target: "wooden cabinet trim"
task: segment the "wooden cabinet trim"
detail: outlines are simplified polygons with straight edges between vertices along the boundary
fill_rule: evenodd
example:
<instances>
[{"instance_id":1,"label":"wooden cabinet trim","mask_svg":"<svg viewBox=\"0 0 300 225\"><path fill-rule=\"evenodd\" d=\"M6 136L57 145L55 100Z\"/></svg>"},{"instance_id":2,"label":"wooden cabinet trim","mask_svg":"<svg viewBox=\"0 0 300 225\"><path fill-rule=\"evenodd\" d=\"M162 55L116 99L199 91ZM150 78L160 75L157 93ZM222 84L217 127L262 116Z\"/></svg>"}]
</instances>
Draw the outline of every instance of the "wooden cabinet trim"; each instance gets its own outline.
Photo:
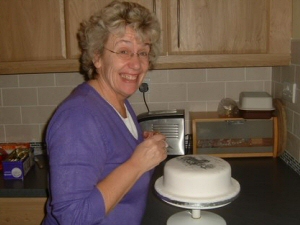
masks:
<instances>
[{"instance_id":1,"label":"wooden cabinet trim","mask_svg":"<svg viewBox=\"0 0 300 225\"><path fill-rule=\"evenodd\" d=\"M250 55L244 54L236 54L234 55L196 55L190 56L186 55L182 56L160 56L154 69L176 69L199 68L221 68L255 66L265 67L270 66L286 66L290 65L291 59L291 54L254 54ZM8 75L8 74L31 73L72 72L79 72L80 64L79 66L79 61L74 59L75 60L64 60L42 61L13 62L0 62L0 75L3 74Z\"/></svg>"},{"instance_id":2,"label":"wooden cabinet trim","mask_svg":"<svg viewBox=\"0 0 300 225\"><path fill-rule=\"evenodd\" d=\"M146 3L147 7L156 7L155 12L161 21L162 31L162 37L161 54L154 69L176 69L199 68L225 68L262 66L288 66L291 62L291 40L292 0L264 0L268 5L269 10L267 14L271 22L267 30L269 31L266 51L256 53L250 52L235 54L231 53L225 54L209 52L189 51L171 51L171 29L176 29L176 27L171 27L170 18L170 13L174 12L170 10L170 5L178 2L175 0L167 0L159 1L153 0ZM76 11L71 0L59 0L59 12L55 13L60 15L60 25L59 29L61 41L59 41L60 48L59 57L49 56L48 59L42 58L28 58L28 61L22 60L4 61L0 62L0 74L14 74L64 72L79 72L79 68L78 53L73 39L72 44L70 38L73 34L74 28L70 29L71 22L67 19L70 17L77 23L72 15L71 11ZM96 0L88 0L89 4L84 8L88 8L94 4L98 4ZM141 2L141 0L133 0L137 2ZM76 6L79 7L83 2Z\"/></svg>"}]
</instances>

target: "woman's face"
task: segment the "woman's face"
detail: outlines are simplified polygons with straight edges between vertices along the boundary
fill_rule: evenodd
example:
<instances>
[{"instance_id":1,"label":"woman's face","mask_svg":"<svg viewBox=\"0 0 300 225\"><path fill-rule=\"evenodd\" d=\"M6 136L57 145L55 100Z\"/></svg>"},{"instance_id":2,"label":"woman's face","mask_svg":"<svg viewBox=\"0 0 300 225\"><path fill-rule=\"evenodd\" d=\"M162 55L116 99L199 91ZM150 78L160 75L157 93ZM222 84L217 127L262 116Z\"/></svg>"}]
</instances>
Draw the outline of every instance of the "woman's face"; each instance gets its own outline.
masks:
<instances>
[{"instance_id":1,"label":"woman's face","mask_svg":"<svg viewBox=\"0 0 300 225\"><path fill-rule=\"evenodd\" d=\"M110 34L104 50L103 56L94 63L99 75L98 80L101 88L105 93L106 97L109 93L110 97L115 97L120 100L124 100L134 93L140 86L149 68L149 58L142 53L150 53L150 44L142 42L137 37L135 31L131 28L127 26L124 36L122 37ZM131 52L135 54L127 56L122 55L127 52ZM140 53L139 55L134 53Z\"/></svg>"}]
</instances>

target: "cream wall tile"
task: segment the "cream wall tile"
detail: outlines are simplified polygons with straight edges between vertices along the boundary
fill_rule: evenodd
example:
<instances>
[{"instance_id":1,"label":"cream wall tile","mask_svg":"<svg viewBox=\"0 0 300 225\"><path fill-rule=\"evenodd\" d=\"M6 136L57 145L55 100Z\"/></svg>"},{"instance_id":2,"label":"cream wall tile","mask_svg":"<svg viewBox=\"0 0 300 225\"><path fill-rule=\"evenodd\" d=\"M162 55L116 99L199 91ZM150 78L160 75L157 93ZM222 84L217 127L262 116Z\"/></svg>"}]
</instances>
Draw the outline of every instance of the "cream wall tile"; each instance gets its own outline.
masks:
<instances>
[{"instance_id":1,"label":"cream wall tile","mask_svg":"<svg viewBox=\"0 0 300 225\"><path fill-rule=\"evenodd\" d=\"M46 88L38 88L38 101L39 105L53 105L55 106L61 103L71 92L74 88L75 87L50 87Z\"/></svg>"},{"instance_id":2,"label":"cream wall tile","mask_svg":"<svg viewBox=\"0 0 300 225\"><path fill-rule=\"evenodd\" d=\"M208 102L207 105L207 111L217 111L218 107L219 104L222 99L221 99L217 102Z\"/></svg>"},{"instance_id":3,"label":"cream wall tile","mask_svg":"<svg viewBox=\"0 0 300 225\"><path fill-rule=\"evenodd\" d=\"M273 81L277 82L281 82L281 71L282 67L273 67L272 70L272 81L275 82Z\"/></svg>"},{"instance_id":4,"label":"cream wall tile","mask_svg":"<svg viewBox=\"0 0 300 225\"><path fill-rule=\"evenodd\" d=\"M22 107L21 111L22 117L22 123L25 124L30 124L43 123L48 122L50 118L54 112L56 108L56 106L34 106L32 107Z\"/></svg>"},{"instance_id":5,"label":"cream wall tile","mask_svg":"<svg viewBox=\"0 0 300 225\"><path fill-rule=\"evenodd\" d=\"M293 133L293 129L294 115L293 111L288 108L286 109L287 125L287 130L292 133Z\"/></svg>"},{"instance_id":6,"label":"cream wall tile","mask_svg":"<svg viewBox=\"0 0 300 225\"><path fill-rule=\"evenodd\" d=\"M296 103L292 105L295 106L292 108L296 111L294 112L300 113L300 89L296 89Z\"/></svg>"},{"instance_id":7,"label":"cream wall tile","mask_svg":"<svg viewBox=\"0 0 300 225\"><path fill-rule=\"evenodd\" d=\"M0 89L0 106L3 106L3 102L2 93L2 89Z\"/></svg>"},{"instance_id":8,"label":"cream wall tile","mask_svg":"<svg viewBox=\"0 0 300 225\"><path fill-rule=\"evenodd\" d=\"M272 74L272 68L270 67L252 67L250 68L246 68L246 80L271 80Z\"/></svg>"},{"instance_id":9,"label":"cream wall tile","mask_svg":"<svg viewBox=\"0 0 300 225\"><path fill-rule=\"evenodd\" d=\"M273 94L272 89L272 82L270 81L264 81L263 84L264 85L263 90L267 92L271 95Z\"/></svg>"},{"instance_id":10,"label":"cream wall tile","mask_svg":"<svg viewBox=\"0 0 300 225\"><path fill-rule=\"evenodd\" d=\"M152 70L154 71L149 71L146 76L145 78L151 79L150 80L150 87L151 89L151 84L154 83L167 83L168 81L168 70Z\"/></svg>"},{"instance_id":11,"label":"cream wall tile","mask_svg":"<svg viewBox=\"0 0 300 225\"><path fill-rule=\"evenodd\" d=\"M84 76L79 73L57 73L55 74L56 86L70 86L74 87L84 82Z\"/></svg>"},{"instance_id":12,"label":"cream wall tile","mask_svg":"<svg viewBox=\"0 0 300 225\"><path fill-rule=\"evenodd\" d=\"M143 97L143 93L138 90L133 94L133 95L129 97L129 101L132 103L139 103L144 102ZM145 97L146 101L150 101L148 100L149 98L149 94L150 92L149 91L145 93Z\"/></svg>"},{"instance_id":13,"label":"cream wall tile","mask_svg":"<svg viewBox=\"0 0 300 225\"><path fill-rule=\"evenodd\" d=\"M169 104L165 102L159 102L161 103L155 102L157 103L150 103L152 102L148 103L149 111L154 111L167 109L169 108ZM144 108L143 112L146 112L147 110L145 105L144 104Z\"/></svg>"},{"instance_id":14,"label":"cream wall tile","mask_svg":"<svg viewBox=\"0 0 300 225\"><path fill-rule=\"evenodd\" d=\"M145 104L139 103L131 103L132 108L133 108L136 115L140 114L141 113L147 112L147 108L146 108Z\"/></svg>"},{"instance_id":15,"label":"cream wall tile","mask_svg":"<svg viewBox=\"0 0 300 225\"><path fill-rule=\"evenodd\" d=\"M54 74L50 74L50 73L48 74L32 74L20 75L19 77L19 81L20 87L37 87L50 86L54 86Z\"/></svg>"},{"instance_id":16,"label":"cream wall tile","mask_svg":"<svg viewBox=\"0 0 300 225\"><path fill-rule=\"evenodd\" d=\"M39 124L39 127L41 139L43 142L45 140L46 134L48 123L46 124Z\"/></svg>"},{"instance_id":17,"label":"cream wall tile","mask_svg":"<svg viewBox=\"0 0 300 225\"><path fill-rule=\"evenodd\" d=\"M188 112L189 110L189 103L185 101L181 102L170 102L168 107L167 109L171 110L182 109Z\"/></svg>"},{"instance_id":18,"label":"cream wall tile","mask_svg":"<svg viewBox=\"0 0 300 225\"><path fill-rule=\"evenodd\" d=\"M2 89L3 106L20 106L33 105L37 105L37 89L35 88L10 88L6 89Z\"/></svg>"},{"instance_id":19,"label":"cream wall tile","mask_svg":"<svg viewBox=\"0 0 300 225\"><path fill-rule=\"evenodd\" d=\"M299 162L300 162L300 142L298 138L292 134L290 133L288 133L287 140L287 146L286 148L287 150L290 154L292 156Z\"/></svg>"},{"instance_id":20,"label":"cream wall tile","mask_svg":"<svg viewBox=\"0 0 300 225\"><path fill-rule=\"evenodd\" d=\"M292 65L290 66L282 67L282 71L281 82L294 82L295 68L296 67Z\"/></svg>"},{"instance_id":21,"label":"cream wall tile","mask_svg":"<svg viewBox=\"0 0 300 225\"><path fill-rule=\"evenodd\" d=\"M209 101L218 100L224 97L225 93L225 84L221 82L211 82L207 83L189 83L188 86L188 101Z\"/></svg>"},{"instance_id":22,"label":"cream wall tile","mask_svg":"<svg viewBox=\"0 0 300 225\"><path fill-rule=\"evenodd\" d=\"M258 88L267 89L270 84L270 80L258 80L257 83L245 85L250 82L245 80L246 68L224 68L220 69L159 70L149 71L146 77L150 79L150 90L146 94L146 100L150 110L158 110L179 108L183 108L187 111L216 111L219 101L227 95L225 88L233 82L245 86L250 90L256 90L258 84ZM15 106L21 108L21 126L36 127L30 134L26 134L28 139L23 141L42 139L46 128L47 121L57 105L61 103L77 85L83 82L83 77L78 73L59 73L55 74L36 74L0 76L0 104L4 106ZM132 104L134 109L137 114L148 111L143 101L143 95L138 91L128 99ZM13 135L12 124L8 125L6 118L3 124L0 120L0 135L2 125L4 136L9 132L9 138L13 141L24 139L23 132L15 132ZM17 93L14 97L10 96L13 91ZM265 70L264 68L259 68L258 73ZM24 90L31 90L36 90L28 93ZM21 88L11 88L18 87L20 82ZM33 88L24 88L25 86ZM210 81L206 81L208 77ZM278 83L279 87L282 84Z\"/></svg>"},{"instance_id":23,"label":"cream wall tile","mask_svg":"<svg viewBox=\"0 0 300 225\"><path fill-rule=\"evenodd\" d=\"M205 110L205 103L193 102L189 102L183 101L185 102L173 102L169 103L169 109L184 109L186 114L190 111L199 111L204 104L204 112ZM189 115L185 115L187 116Z\"/></svg>"},{"instance_id":24,"label":"cream wall tile","mask_svg":"<svg viewBox=\"0 0 300 225\"><path fill-rule=\"evenodd\" d=\"M150 102L161 102L180 101L185 101L187 100L186 93L186 84L176 83L174 84L152 84L151 87L149 96Z\"/></svg>"},{"instance_id":25,"label":"cream wall tile","mask_svg":"<svg viewBox=\"0 0 300 225\"><path fill-rule=\"evenodd\" d=\"M300 59L300 40L292 40L292 65L283 67L279 67L273 68L273 78L272 82L273 96L278 98L282 98L282 94L283 82L296 82L297 86L298 86L300 78L299 79L300 73L299 69ZM299 132L300 122L300 91L299 86L296 91L296 103L294 104L287 101L283 100L285 106L287 117L287 121L288 137L287 146L286 150L300 163L300 140L299 136L300 130Z\"/></svg>"},{"instance_id":26,"label":"cream wall tile","mask_svg":"<svg viewBox=\"0 0 300 225\"><path fill-rule=\"evenodd\" d=\"M300 90L298 89L296 89L296 103L293 103L283 100L286 107L287 108L297 113L300 113L300 100L299 102L300 96Z\"/></svg>"},{"instance_id":27,"label":"cream wall tile","mask_svg":"<svg viewBox=\"0 0 300 225\"><path fill-rule=\"evenodd\" d=\"M207 80L210 81L244 81L245 79L245 68L218 68L216 69L207 69Z\"/></svg>"},{"instance_id":28,"label":"cream wall tile","mask_svg":"<svg viewBox=\"0 0 300 225\"><path fill-rule=\"evenodd\" d=\"M20 124L21 122L21 116L20 107L0 107L0 124Z\"/></svg>"},{"instance_id":29,"label":"cream wall tile","mask_svg":"<svg viewBox=\"0 0 300 225\"><path fill-rule=\"evenodd\" d=\"M0 125L0 142L6 142L5 137L4 126L2 125Z\"/></svg>"},{"instance_id":30,"label":"cream wall tile","mask_svg":"<svg viewBox=\"0 0 300 225\"><path fill-rule=\"evenodd\" d=\"M19 83L18 85L18 75L0 75L0 88L2 87L6 88L13 87L18 87Z\"/></svg>"},{"instance_id":31,"label":"cream wall tile","mask_svg":"<svg viewBox=\"0 0 300 225\"><path fill-rule=\"evenodd\" d=\"M206 102L202 102L198 101L200 102L188 102L189 110L189 111L193 112L197 112L199 111L203 112L207 111L207 104Z\"/></svg>"},{"instance_id":32,"label":"cream wall tile","mask_svg":"<svg viewBox=\"0 0 300 225\"><path fill-rule=\"evenodd\" d=\"M245 82L227 82L226 85L226 97L228 98L232 98L232 99L237 101L239 98L239 96L240 92L247 91L264 91L264 87L263 82L257 81L249 81Z\"/></svg>"},{"instance_id":33,"label":"cream wall tile","mask_svg":"<svg viewBox=\"0 0 300 225\"><path fill-rule=\"evenodd\" d=\"M291 43L291 49L292 61L291 59L292 64L300 64L300 39L293 39Z\"/></svg>"},{"instance_id":34,"label":"cream wall tile","mask_svg":"<svg viewBox=\"0 0 300 225\"><path fill-rule=\"evenodd\" d=\"M282 96L283 84L281 83L274 83L274 81L272 85L273 87L273 91L272 93L274 98L280 98L281 100Z\"/></svg>"},{"instance_id":35,"label":"cream wall tile","mask_svg":"<svg viewBox=\"0 0 300 225\"><path fill-rule=\"evenodd\" d=\"M294 113L293 128L293 132L297 138L300 138L300 114L296 113Z\"/></svg>"},{"instance_id":36,"label":"cream wall tile","mask_svg":"<svg viewBox=\"0 0 300 225\"><path fill-rule=\"evenodd\" d=\"M178 70L169 70L169 81L170 83L174 83L199 82L205 82L206 80L206 70L204 69L188 69L182 70L176 69Z\"/></svg>"},{"instance_id":37,"label":"cream wall tile","mask_svg":"<svg viewBox=\"0 0 300 225\"><path fill-rule=\"evenodd\" d=\"M6 136L6 141L9 142L16 142L35 141L42 141L42 136L41 138L40 132L39 125L7 125L5 126Z\"/></svg>"},{"instance_id":38,"label":"cream wall tile","mask_svg":"<svg viewBox=\"0 0 300 225\"><path fill-rule=\"evenodd\" d=\"M299 88L300 90L300 65L295 67L297 68L294 70L296 70L295 73L295 82L298 90ZM300 102L300 99L299 100Z\"/></svg>"}]
</instances>

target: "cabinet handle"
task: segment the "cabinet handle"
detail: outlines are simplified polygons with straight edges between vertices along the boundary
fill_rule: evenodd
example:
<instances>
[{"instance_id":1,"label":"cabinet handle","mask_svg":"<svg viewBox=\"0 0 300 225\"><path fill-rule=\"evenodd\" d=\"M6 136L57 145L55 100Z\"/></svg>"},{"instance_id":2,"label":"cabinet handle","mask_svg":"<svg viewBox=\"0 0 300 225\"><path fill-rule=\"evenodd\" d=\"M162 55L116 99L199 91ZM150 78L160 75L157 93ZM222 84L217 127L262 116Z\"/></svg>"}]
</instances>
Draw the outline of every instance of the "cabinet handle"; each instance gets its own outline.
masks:
<instances>
[{"instance_id":1,"label":"cabinet handle","mask_svg":"<svg viewBox=\"0 0 300 225\"><path fill-rule=\"evenodd\" d=\"M180 48L180 0L177 0L177 34L178 48Z\"/></svg>"},{"instance_id":2,"label":"cabinet handle","mask_svg":"<svg viewBox=\"0 0 300 225\"><path fill-rule=\"evenodd\" d=\"M246 121L244 120L224 120L226 121L228 125L242 125L246 123Z\"/></svg>"},{"instance_id":3,"label":"cabinet handle","mask_svg":"<svg viewBox=\"0 0 300 225\"><path fill-rule=\"evenodd\" d=\"M153 11L155 15L156 13L156 0L153 0Z\"/></svg>"}]
</instances>

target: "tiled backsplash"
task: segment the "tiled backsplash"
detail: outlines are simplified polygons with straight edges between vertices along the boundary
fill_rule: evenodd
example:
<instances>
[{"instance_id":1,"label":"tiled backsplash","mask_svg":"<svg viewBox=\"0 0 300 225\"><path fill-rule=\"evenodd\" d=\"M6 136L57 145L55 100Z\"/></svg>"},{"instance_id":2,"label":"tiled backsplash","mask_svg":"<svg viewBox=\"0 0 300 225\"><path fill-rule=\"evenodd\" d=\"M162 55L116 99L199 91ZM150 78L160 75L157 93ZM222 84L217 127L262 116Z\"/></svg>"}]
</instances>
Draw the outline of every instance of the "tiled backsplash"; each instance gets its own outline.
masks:
<instances>
[{"instance_id":1,"label":"tiled backsplash","mask_svg":"<svg viewBox=\"0 0 300 225\"><path fill-rule=\"evenodd\" d=\"M287 121L287 128L288 132L287 139L287 145L286 149L291 156L298 162L300 162L300 39L294 39L292 42L292 63L290 66L282 67L273 67L272 90L273 96L277 98L282 98L282 93L283 83L285 82L296 83L297 88L296 89L296 103L290 103L292 102L283 101L286 107Z\"/></svg>"},{"instance_id":2,"label":"tiled backsplash","mask_svg":"<svg viewBox=\"0 0 300 225\"><path fill-rule=\"evenodd\" d=\"M238 96L241 91L264 91L271 92L271 79L272 67L262 67L260 68L234 68L212 69L159 70L155 70L148 73L147 78L150 78L149 90L146 94L146 100L150 110L156 110L182 108L186 110L186 133L189 133L189 124L188 111L216 111L219 103L221 99L227 97L238 101ZM0 142L31 141L29 142L43 141L46 125L58 104L69 94L74 87L83 81L82 75L76 73L59 73L55 74L37 74L15 75L0 75ZM129 99L132 104L137 114L147 111L143 99L143 94L138 91Z\"/></svg>"},{"instance_id":3,"label":"tiled backsplash","mask_svg":"<svg viewBox=\"0 0 300 225\"><path fill-rule=\"evenodd\" d=\"M293 157L286 151L279 157L288 165L296 172L300 175L300 163L296 161L294 157Z\"/></svg>"}]
</instances>

